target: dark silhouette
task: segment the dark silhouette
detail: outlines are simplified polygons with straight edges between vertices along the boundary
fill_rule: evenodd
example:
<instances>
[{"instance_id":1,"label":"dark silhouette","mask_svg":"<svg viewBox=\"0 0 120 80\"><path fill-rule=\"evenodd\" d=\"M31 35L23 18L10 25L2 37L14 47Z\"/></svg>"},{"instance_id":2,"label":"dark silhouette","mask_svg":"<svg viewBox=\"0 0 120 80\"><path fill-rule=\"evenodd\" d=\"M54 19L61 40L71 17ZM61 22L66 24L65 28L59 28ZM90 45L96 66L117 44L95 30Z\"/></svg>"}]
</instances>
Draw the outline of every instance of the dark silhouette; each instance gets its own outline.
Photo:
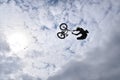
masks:
<instances>
[{"instance_id":1,"label":"dark silhouette","mask_svg":"<svg viewBox=\"0 0 120 80\"><path fill-rule=\"evenodd\" d=\"M84 28L77 27L76 30L70 30L68 29L68 25L65 23L61 23L59 27L60 27L61 32L58 32L57 35L60 39L64 39L68 36L68 32L70 32L75 35L78 36L77 39L77 40L81 40L86 39L87 35L87 33L90 33L88 31L83 29ZM77 31L79 33L73 33ZM81 36L80 37L80 35L81 35Z\"/></svg>"},{"instance_id":2,"label":"dark silhouette","mask_svg":"<svg viewBox=\"0 0 120 80\"><path fill-rule=\"evenodd\" d=\"M76 40L81 40L86 39L87 35L87 33L90 33L88 31L83 29L84 28L77 27L77 29L75 30L73 30L72 34L76 35L80 35L81 33L81 36L76 38L78 39ZM74 33L74 31L80 31L78 33Z\"/></svg>"}]
</instances>

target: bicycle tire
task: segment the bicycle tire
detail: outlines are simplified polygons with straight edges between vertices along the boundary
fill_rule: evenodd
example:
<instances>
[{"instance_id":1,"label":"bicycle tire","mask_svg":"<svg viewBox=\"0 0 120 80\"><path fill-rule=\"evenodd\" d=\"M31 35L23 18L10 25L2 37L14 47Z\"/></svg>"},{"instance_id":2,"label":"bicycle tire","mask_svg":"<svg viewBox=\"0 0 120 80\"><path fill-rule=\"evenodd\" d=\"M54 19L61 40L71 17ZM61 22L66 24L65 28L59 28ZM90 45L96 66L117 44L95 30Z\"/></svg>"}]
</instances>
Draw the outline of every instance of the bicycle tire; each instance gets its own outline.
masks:
<instances>
[{"instance_id":1,"label":"bicycle tire","mask_svg":"<svg viewBox=\"0 0 120 80\"><path fill-rule=\"evenodd\" d=\"M65 38L65 34L61 33L63 32L58 32L57 34L58 38L63 39Z\"/></svg>"},{"instance_id":2,"label":"bicycle tire","mask_svg":"<svg viewBox=\"0 0 120 80\"><path fill-rule=\"evenodd\" d=\"M68 27L66 23L62 23L61 25L60 23L60 29L62 30L66 30Z\"/></svg>"}]
</instances>

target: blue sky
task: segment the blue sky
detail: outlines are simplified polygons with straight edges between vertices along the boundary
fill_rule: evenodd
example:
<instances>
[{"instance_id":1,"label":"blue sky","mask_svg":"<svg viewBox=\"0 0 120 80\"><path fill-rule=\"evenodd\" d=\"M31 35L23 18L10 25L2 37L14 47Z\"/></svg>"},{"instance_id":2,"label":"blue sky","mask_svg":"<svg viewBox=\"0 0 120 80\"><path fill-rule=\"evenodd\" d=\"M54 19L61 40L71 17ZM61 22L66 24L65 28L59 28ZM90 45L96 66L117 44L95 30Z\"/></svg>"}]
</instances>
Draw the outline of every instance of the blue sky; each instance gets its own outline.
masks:
<instances>
[{"instance_id":1,"label":"blue sky","mask_svg":"<svg viewBox=\"0 0 120 80\"><path fill-rule=\"evenodd\" d=\"M119 80L120 68L119 61L120 57L120 31L119 27L120 23L120 0L0 0L0 80ZM63 22L67 24L69 29L76 29L78 26L88 30L89 32L88 37L84 40L77 40L75 36L69 33L69 36L63 40L59 39L56 34L60 31L59 26Z\"/></svg>"}]
</instances>

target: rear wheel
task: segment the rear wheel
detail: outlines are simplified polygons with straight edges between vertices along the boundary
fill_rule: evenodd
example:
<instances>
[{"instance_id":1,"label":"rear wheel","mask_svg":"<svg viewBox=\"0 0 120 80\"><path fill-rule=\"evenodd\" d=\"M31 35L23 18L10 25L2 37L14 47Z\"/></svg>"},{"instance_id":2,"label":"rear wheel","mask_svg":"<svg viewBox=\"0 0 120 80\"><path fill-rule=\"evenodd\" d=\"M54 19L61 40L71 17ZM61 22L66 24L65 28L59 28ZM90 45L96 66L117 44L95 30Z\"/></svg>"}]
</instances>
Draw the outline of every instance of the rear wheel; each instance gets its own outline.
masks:
<instances>
[{"instance_id":1,"label":"rear wheel","mask_svg":"<svg viewBox=\"0 0 120 80\"><path fill-rule=\"evenodd\" d=\"M61 33L63 32L58 32L57 35L60 39L64 39L65 38L65 34Z\"/></svg>"}]
</instances>

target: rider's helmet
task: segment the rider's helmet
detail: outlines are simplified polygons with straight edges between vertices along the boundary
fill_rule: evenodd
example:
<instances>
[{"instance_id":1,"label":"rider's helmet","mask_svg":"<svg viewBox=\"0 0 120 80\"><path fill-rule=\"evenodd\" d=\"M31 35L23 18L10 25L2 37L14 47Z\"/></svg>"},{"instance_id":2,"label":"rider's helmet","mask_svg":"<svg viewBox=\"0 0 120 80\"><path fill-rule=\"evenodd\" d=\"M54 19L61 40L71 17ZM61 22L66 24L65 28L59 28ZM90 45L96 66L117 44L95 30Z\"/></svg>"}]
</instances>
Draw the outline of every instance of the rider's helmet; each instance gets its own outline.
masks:
<instances>
[{"instance_id":1,"label":"rider's helmet","mask_svg":"<svg viewBox=\"0 0 120 80\"><path fill-rule=\"evenodd\" d=\"M78 31L82 29L79 27L76 28L77 32Z\"/></svg>"}]
</instances>

